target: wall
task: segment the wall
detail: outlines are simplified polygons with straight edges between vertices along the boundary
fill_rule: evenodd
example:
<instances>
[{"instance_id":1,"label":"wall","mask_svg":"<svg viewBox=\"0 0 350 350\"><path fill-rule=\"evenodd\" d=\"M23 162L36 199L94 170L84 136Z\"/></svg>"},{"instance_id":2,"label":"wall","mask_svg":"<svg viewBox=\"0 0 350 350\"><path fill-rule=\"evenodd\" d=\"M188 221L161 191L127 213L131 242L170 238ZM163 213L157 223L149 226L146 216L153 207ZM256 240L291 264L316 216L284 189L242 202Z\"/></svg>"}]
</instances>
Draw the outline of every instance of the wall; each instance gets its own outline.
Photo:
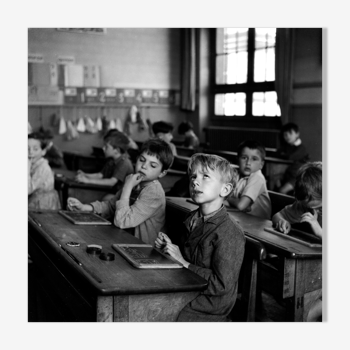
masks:
<instances>
[{"instance_id":1,"label":"wall","mask_svg":"<svg viewBox=\"0 0 350 350\"><path fill-rule=\"evenodd\" d=\"M101 80L104 86L135 88L171 89L180 90L180 29L158 28L107 28L106 34L101 35L61 32L54 29L29 29L28 34L28 53L42 53L45 62L57 62L57 56L74 56L76 64L95 64L101 66ZM57 132L57 127L52 126L53 116L62 114L65 119L76 121L79 117L87 115L94 119L105 114L109 118L119 118L123 125L129 109L128 107L122 107L108 108L104 110L96 107L84 108L59 108L55 106L29 106L28 111L28 120L34 129L42 126ZM187 116L177 107L156 107L141 108L141 114L144 119L148 118L153 122L161 120L172 122L174 126L174 135L177 136L176 132L177 126ZM67 141L56 133L54 141L61 149L87 153L91 153L91 146L102 144L100 135L93 135L81 134L79 140ZM145 135L135 135L135 139L143 141Z\"/></svg>"},{"instance_id":2,"label":"wall","mask_svg":"<svg viewBox=\"0 0 350 350\"><path fill-rule=\"evenodd\" d=\"M318 160L322 161L322 28L299 28L295 30L295 49L294 72L294 79L292 101L292 121L299 126L302 140L310 154L311 160L315 161Z\"/></svg>"}]
</instances>

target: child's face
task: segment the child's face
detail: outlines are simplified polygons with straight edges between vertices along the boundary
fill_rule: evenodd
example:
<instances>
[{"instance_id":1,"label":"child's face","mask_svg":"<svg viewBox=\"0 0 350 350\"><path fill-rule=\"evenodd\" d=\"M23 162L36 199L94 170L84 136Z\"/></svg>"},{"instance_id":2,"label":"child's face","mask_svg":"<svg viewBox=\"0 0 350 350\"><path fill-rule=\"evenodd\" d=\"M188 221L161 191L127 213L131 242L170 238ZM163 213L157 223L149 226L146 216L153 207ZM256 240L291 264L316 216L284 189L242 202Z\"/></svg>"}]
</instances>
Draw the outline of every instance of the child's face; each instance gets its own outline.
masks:
<instances>
[{"instance_id":1,"label":"child's face","mask_svg":"<svg viewBox=\"0 0 350 350\"><path fill-rule=\"evenodd\" d=\"M103 150L106 158L113 157L117 157L115 156L119 155L119 150L112 147L109 143L105 143L103 147Z\"/></svg>"},{"instance_id":2,"label":"child's face","mask_svg":"<svg viewBox=\"0 0 350 350\"><path fill-rule=\"evenodd\" d=\"M242 151L239 157L238 162L239 168L241 175L248 176L253 173L263 168L264 162L261 157L259 150L255 149L251 149L247 147L245 147Z\"/></svg>"},{"instance_id":3,"label":"child's face","mask_svg":"<svg viewBox=\"0 0 350 350\"><path fill-rule=\"evenodd\" d=\"M41 148L41 144L39 140L35 139L28 139L28 158L33 164L35 163L41 158L45 155L46 151Z\"/></svg>"},{"instance_id":4,"label":"child's face","mask_svg":"<svg viewBox=\"0 0 350 350\"><path fill-rule=\"evenodd\" d=\"M169 133L159 133L158 132L157 137L163 140L168 143L170 143L173 138L173 136L171 132L167 132Z\"/></svg>"},{"instance_id":5,"label":"child's face","mask_svg":"<svg viewBox=\"0 0 350 350\"><path fill-rule=\"evenodd\" d=\"M291 130L283 133L283 136L285 140L288 144L293 145L299 137L299 132L294 131L296 130Z\"/></svg>"},{"instance_id":6,"label":"child's face","mask_svg":"<svg viewBox=\"0 0 350 350\"><path fill-rule=\"evenodd\" d=\"M220 205L223 200L223 196L227 195L225 191L226 185L222 182L222 178L220 174L217 170L212 170L209 168L205 168L200 165L192 167L192 172L190 176L190 195L193 200L198 204L202 204L217 203Z\"/></svg>"},{"instance_id":7,"label":"child's face","mask_svg":"<svg viewBox=\"0 0 350 350\"><path fill-rule=\"evenodd\" d=\"M135 167L135 172L140 174L144 176L143 177L142 182L148 181L152 181L158 179L162 177L166 174L166 170L162 171L162 164L158 158L156 156L148 154L144 152L138 157Z\"/></svg>"}]
</instances>

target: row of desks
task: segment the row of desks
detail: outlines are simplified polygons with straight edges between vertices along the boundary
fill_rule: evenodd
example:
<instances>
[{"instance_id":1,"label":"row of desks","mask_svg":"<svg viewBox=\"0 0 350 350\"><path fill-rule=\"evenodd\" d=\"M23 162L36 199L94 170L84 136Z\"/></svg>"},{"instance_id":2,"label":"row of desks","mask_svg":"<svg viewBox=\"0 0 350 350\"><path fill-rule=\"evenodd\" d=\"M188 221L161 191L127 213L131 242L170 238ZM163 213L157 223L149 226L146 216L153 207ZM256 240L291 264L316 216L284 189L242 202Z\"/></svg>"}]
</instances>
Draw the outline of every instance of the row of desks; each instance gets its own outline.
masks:
<instances>
[{"instance_id":1,"label":"row of desks","mask_svg":"<svg viewBox=\"0 0 350 350\"><path fill-rule=\"evenodd\" d=\"M180 310L202 290L206 288L206 281L187 269L171 270L140 270L133 267L112 248L113 243L142 243L141 241L122 230L112 226L81 226L70 223L56 211L29 212L29 254L40 271L42 277L42 288L50 290L46 293L61 301L60 308L64 314L64 320L81 321L175 321ZM272 222L231 210L230 214L241 225L246 235L263 243L268 253L276 254L279 260L278 267L259 262L258 287L286 301L289 320L304 321L312 302L322 294L322 246L312 247L291 240L287 237L273 234L263 229L271 228ZM198 207L184 198L167 197L167 207L175 208L178 213L187 213ZM104 252L115 253L116 261L103 261L86 253L87 244L101 244ZM167 226L175 225L180 217L176 212L172 217L167 216ZM69 247L65 245L70 241L80 242L80 247ZM72 254L81 264L72 259Z\"/></svg>"}]
</instances>

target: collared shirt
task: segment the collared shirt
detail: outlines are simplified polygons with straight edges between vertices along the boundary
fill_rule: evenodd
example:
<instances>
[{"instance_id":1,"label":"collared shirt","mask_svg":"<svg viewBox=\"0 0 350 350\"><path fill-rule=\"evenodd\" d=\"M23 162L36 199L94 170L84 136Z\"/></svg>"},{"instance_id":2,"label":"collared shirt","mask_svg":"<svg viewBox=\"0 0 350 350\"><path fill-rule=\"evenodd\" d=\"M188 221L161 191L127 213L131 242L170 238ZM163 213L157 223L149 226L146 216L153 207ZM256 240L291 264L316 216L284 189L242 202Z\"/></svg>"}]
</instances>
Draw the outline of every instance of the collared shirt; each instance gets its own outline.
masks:
<instances>
[{"instance_id":1,"label":"collared shirt","mask_svg":"<svg viewBox=\"0 0 350 350\"><path fill-rule=\"evenodd\" d=\"M218 213L224 206L222 205L219 209L207 215L203 216L201 215L199 210L196 212L195 213L191 219L189 224L190 232L191 232L200 224L205 222L211 217L212 217Z\"/></svg>"}]
</instances>

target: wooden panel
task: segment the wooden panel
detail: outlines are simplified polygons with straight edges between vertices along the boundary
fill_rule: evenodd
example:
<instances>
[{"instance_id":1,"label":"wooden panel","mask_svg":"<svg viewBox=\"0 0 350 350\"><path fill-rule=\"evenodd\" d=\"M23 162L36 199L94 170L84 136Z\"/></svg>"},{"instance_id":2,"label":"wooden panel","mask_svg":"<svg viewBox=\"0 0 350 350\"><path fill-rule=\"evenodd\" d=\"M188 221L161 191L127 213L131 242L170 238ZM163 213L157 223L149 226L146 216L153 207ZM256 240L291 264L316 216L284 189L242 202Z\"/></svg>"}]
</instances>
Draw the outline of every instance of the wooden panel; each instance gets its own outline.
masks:
<instances>
[{"instance_id":1,"label":"wooden panel","mask_svg":"<svg viewBox=\"0 0 350 350\"><path fill-rule=\"evenodd\" d=\"M113 306L113 297L111 296L99 296L97 300L97 322L112 322L113 320L113 311L114 313Z\"/></svg>"},{"instance_id":2,"label":"wooden panel","mask_svg":"<svg viewBox=\"0 0 350 350\"><path fill-rule=\"evenodd\" d=\"M182 293L137 295L131 295L129 298L129 321L133 322L137 321L140 322L175 322L179 313L183 308L187 304L199 294L198 292L193 292L191 293Z\"/></svg>"}]
</instances>

